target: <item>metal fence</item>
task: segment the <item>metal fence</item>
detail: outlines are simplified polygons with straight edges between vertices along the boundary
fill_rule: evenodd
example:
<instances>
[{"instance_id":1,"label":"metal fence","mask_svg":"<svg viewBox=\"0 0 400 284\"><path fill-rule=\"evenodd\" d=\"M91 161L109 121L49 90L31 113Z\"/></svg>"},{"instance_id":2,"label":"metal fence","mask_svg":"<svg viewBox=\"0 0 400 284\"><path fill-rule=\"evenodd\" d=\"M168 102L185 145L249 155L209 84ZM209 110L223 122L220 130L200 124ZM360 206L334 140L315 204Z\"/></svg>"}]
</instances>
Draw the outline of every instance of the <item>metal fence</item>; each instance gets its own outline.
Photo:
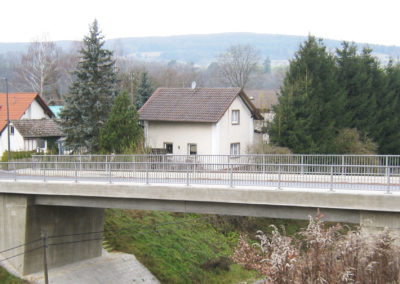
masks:
<instances>
[{"instance_id":1,"label":"metal fence","mask_svg":"<svg viewBox=\"0 0 400 284\"><path fill-rule=\"evenodd\" d=\"M219 155L73 155L40 155L32 157L31 161L1 163L0 179L23 180L57 181L125 183L164 183L193 185L198 184L209 185L272 187L279 189L290 188L371 190L377 190L388 192L400 190L400 156L364 155L243 155L237 156Z\"/></svg>"}]
</instances>

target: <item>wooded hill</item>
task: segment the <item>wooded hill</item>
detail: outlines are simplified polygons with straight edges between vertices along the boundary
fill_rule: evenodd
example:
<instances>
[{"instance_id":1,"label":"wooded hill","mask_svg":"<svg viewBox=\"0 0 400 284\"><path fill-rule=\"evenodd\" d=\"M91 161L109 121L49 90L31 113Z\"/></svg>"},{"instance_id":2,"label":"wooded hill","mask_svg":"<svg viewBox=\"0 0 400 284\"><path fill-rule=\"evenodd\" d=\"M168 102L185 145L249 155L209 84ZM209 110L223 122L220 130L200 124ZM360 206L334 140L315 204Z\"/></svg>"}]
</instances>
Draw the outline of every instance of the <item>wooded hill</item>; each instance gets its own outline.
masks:
<instances>
[{"instance_id":1,"label":"wooded hill","mask_svg":"<svg viewBox=\"0 0 400 284\"><path fill-rule=\"evenodd\" d=\"M292 58L300 43L304 41L307 37L299 36L246 33L223 33L219 34L190 35L159 37L139 37L111 39L107 40L105 47L116 51L117 55L122 56L131 56L140 59L169 62L173 60L192 63L205 66L214 61L217 55L225 50L232 45L241 44L249 44L259 50L262 58L269 57L273 63L279 64ZM400 47L369 44L369 47L374 50L374 55L379 57L385 64L390 57L397 59L400 55ZM30 43L0 43L0 53L17 52L25 52ZM56 44L66 51L70 50L77 42L67 41L57 41ZM328 49L333 51L340 46L341 41L335 40L324 40ZM359 51L367 43L357 43Z\"/></svg>"}]
</instances>

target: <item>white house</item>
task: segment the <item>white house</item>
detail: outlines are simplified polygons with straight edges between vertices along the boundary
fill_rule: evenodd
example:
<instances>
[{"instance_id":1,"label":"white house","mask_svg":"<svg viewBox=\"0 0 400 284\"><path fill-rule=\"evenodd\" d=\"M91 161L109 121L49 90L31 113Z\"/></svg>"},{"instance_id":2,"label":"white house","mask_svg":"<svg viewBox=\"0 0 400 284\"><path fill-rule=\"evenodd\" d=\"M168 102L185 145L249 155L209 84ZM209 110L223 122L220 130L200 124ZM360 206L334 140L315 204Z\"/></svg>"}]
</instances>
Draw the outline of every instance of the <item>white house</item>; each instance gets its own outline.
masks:
<instances>
[{"instance_id":1,"label":"white house","mask_svg":"<svg viewBox=\"0 0 400 284\"><path fill-rule=\"evenodd\" d=\"M8 95L9 100L10 138L10 151L26 151L39 149L43 150L47 149L48 140L54 140L63 135L51 118L55 116L43 99L36 93L11 93ZM0 156L3 152L8 150L7 108L6 95L6 94L0 94Z\"/></svg>"},{"instance_id":2,"label":"white house","mask_svg":"<svg viewBox=\"0 0 400 284\"><path fill-rule=\"evenodd\" d=\"M165 148L167 153L178 154L193 154L234 155L245 154L247 147L255 143L254 120L263 120L259 112L243 90L239 88L158 88L146 103L139 111L139 119L143 121L146 146L153 148Z\"/></svg>"}]
</instances>

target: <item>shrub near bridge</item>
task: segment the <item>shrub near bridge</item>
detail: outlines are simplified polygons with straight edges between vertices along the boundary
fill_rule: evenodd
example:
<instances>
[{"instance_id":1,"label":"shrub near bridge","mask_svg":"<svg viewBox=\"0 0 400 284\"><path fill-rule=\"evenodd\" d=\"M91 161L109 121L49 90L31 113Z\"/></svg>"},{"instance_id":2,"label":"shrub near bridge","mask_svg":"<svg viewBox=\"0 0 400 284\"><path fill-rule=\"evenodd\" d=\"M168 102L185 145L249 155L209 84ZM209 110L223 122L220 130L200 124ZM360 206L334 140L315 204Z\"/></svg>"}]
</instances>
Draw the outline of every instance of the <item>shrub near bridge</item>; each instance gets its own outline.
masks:
<instances>
[{"instance_id":1,"label":"shrub near bridge","mask_svg":"<svg viewBox=\"0 0 400 284\"><path fill-rule=\"evenodd\" d=\"M394 243L395 239L387 229L377 234L366 234L359 229L349 230L345 235L341 225L326 228L318 215L316 219L311 218L308 227L300 231L297 238L289 237L282 233L275 227L269 236L260 231L256 234L259 242L250 247L244 236L241 237L232 259L247 268L256 270L266 278L266 283L374 283L398 283L400 268L400 250Z\"/></svg>"}]
</instances>

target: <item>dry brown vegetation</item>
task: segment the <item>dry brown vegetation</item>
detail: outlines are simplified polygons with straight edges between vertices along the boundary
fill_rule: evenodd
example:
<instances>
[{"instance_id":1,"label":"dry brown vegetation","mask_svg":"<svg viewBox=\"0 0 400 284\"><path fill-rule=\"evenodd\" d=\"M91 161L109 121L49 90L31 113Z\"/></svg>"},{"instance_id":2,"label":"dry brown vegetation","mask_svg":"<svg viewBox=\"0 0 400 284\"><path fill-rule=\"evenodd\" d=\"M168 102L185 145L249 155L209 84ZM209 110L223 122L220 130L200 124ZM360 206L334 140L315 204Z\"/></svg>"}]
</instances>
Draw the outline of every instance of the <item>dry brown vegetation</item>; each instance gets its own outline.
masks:
<instances>
[{"instance_id":1,"label":"dry brown vegetation","mask_svg":"<svg viewBox=\"0 0 400 284\"><path fill-rule=\"evenodd\" d=\"M265 234L259 230L256 236L259 242L250 246L246 240L246 236L242 236L232 257L233 261L242 265L246 268L257 270L265 279L265 283L398 283L400 267L400 249L395 243L395 238L387 229L375 234L368 234L359 229L349 230L344 234L344 229L340 224L327 228L321 220L321 215L313 219L311 217L307 229L302 229L296 237L287 237L283 227L281 233L275 225L270 235Z\"/></svg>"}]
</instances>

